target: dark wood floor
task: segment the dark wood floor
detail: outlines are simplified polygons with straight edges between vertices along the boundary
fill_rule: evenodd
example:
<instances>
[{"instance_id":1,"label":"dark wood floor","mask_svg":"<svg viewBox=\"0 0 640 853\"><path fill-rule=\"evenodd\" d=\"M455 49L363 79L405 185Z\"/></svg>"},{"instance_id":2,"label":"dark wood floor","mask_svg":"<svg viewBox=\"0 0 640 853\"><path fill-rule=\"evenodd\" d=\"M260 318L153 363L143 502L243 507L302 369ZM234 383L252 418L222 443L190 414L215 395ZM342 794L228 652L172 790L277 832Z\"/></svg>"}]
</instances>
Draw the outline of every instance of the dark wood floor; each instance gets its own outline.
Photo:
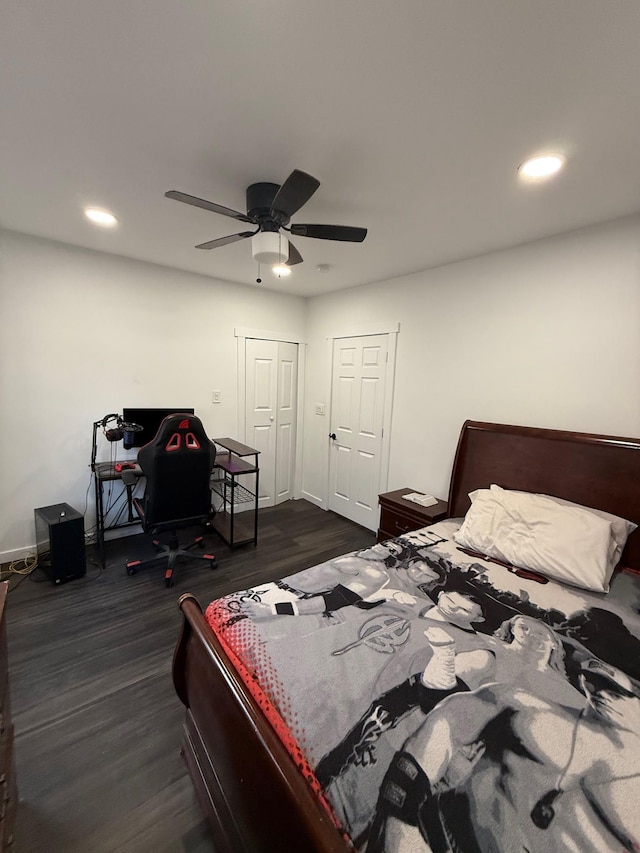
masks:
<instances>
[{"instance_id":1,"label":"dark wood floor","mask_svg":"<svg viewBox=\"0 0 640 853\"><path fill-rule=\"evenodd\" d=\"M16 831L16 853L39 851L54 853L174 853L212 853L212 846L179 752L183 709L171 686L171 656L181 623L176 601L183 592L193 592L203 605L226 593L287 575L341 553L373 544L374 534L303 500L260 511L259 544L230 551L214 533L207 536L207 548L219 556L219 569L211 571L204 562L183 563L177 568L174 588L165 589L162 567L151 567L130 578L125 574L125 561L143 555L148 546L142 535L109 542L106 571L101 572L93 555L86 577L55 588L37 572L11 586L7 611L11 694L20 803Z\"/></svg>"}]
</instances>

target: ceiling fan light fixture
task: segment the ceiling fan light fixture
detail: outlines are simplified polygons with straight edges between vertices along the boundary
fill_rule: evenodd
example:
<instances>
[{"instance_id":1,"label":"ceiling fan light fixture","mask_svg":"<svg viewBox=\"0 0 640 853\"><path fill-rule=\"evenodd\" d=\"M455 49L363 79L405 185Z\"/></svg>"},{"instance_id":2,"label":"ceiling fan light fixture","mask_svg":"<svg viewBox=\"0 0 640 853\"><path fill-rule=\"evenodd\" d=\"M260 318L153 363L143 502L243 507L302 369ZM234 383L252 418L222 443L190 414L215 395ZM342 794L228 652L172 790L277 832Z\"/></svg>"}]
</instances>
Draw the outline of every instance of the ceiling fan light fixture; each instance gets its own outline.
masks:
<instances>
[{"instance_id":1,"label":"ceiling fan light fixture","mask_svg":"<svg viewBox=\"0 0 640 853\"><path fill-rule=\"evenodd\" d=\"M290 267L285 264L279 264L272 267L272 271L278 278L282 278L286 277L290 275L292 271Z\"/></svg>"},{"instance_id":2,"label":"ceiling fan light fixture","mask_svg":"<svg viewBox=\"0 0 640 853\"><path fill-rule=\"evenodd\" d=\"M260 231L252 237L252 255L255 262L263 264L285 264L289 256L289 243L288 239L277 231Z\"/></svg>"}]
</instances>

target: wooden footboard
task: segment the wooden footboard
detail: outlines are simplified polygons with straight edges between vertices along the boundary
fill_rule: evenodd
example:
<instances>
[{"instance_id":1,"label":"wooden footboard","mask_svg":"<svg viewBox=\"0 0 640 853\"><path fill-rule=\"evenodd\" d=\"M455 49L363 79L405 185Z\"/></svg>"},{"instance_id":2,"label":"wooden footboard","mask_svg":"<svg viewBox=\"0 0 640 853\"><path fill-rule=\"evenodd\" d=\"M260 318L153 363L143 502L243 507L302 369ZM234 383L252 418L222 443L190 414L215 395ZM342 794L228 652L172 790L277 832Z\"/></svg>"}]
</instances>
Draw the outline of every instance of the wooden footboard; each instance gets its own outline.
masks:
<instances>
[{"instance_id":1,"label":"wooden footboard","mask_svg":"<svg viewBox=\"0 0 640 853\"><path fill-rule=\"evenodd\" d=\"M184 618L182 630L173 658L173 676L176 692L187 709L183 743L183 755L213 836L216 853L245 851L252 852L316 851L339 853L354 849L343 838L313 794L281 742L234 670L222 647L207 624L197 600L189 593L178 600Z\"/></svg>"}]
</instances>

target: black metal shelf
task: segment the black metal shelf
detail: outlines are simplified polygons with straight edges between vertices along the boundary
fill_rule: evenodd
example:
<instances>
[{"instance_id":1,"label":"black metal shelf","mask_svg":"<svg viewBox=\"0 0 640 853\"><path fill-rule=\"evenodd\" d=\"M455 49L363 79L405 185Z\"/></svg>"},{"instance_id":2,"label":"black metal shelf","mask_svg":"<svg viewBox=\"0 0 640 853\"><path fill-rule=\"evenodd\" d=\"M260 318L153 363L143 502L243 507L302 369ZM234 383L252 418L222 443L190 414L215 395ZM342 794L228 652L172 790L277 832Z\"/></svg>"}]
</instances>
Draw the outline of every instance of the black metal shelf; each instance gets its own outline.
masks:
<instances>
[{"instance_id":1,"label":"black metal shelf","mask_svg":"<svg viewBox=\"0 0 640 853\"><path fill-rule=\"evenodd\" d=\"M259 478L258 455L260 451L242 444L230 438L215 439L213 441L227 452L217 453L214 471L224 472L221 478L212 480L211 487L212 493L218 496L221 502L214 517L213 526L225 541L232 547L245 544L257 544L258 516L258 494ZM237 478L247 476L255 477L254 490L240 483ZM237 514L236 507L253 503L252 510L247 509ZM244 458L253 456L253 462Z\"/></svg>"},{"instance_id":2,"label":"black metal shelf","mask_svg":"<svg viewBox=\"0 0 640 853\"><path fill-rule=\"evenodd\" d=\"M213 481L211 490L217 494L229 503L233 502L234 506L250 502L255 501L256 495L250 490L238 483L230 479ZM227 489L231 489L231 497L228 496Z\"/></svg>"}]
</instances>

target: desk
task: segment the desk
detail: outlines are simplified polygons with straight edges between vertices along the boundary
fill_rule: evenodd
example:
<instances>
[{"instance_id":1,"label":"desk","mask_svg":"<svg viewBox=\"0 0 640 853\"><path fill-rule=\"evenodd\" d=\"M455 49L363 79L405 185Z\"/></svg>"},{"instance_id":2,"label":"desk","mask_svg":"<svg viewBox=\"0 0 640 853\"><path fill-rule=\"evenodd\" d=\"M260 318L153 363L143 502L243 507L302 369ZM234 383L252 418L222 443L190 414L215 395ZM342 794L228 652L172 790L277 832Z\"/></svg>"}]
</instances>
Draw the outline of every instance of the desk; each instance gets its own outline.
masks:
<instances>
[{"instance_id":1,"label":"desk","mask_svg":"<svg viewBox=\"0 0 640 853\"><path fill-rule=\"evenodd\" d=\"M213 472L222 472L222 478L211 480L212 491L221 499L213 520L213 527L231 547L246 544L257 544L258 522L258 497L259 475L258 456L260 451L242 444L230 438L214 438L214 443L222 447L227 452L217 453ZM238 479L247 475L255 476L255 481L251 488L246 484L241 484ZM252 504L252 508L238 517L237 508L243 504ZM250 517L245 519L242 515Z\"/></svg>"},{"instance_id":2,"label":"desk","mask_svg":"<svg viewBox=\"0 0 640 853\"><path fill-rule=\"evenodd\" d=\"M230 438L215 438L214 442L227 452L217 452L211 485L212 492L218 496L220 501L212 526L231 547L252 543L257 545L259 467L257 458L260 451L242 444ZM122 476L111 462L94 463L97 539L99 555L103 569L105 568L105 531L141 524L140 520L134 512L132 500L135 485L123 484L126 502L117 500L105 510L104 497L105 485L111 482L122 481ZM246 475L255 475L254 487L250 488L238 480ZM238 517L237 509L240 505L252 503L252 509L246 513L240 512L240 516L248 515L248 519ZM138 465L133 471L140 478L144 476ZM216 471L222 472L222 478L215 479ZM109 519L109 513L115 516Z\"/></svg>"},{"instance_id":3,"label":"desk","mask_svg":"<svg viewBox=\"0 0 640 853\"><path fill-rule=\"evenodd\" d=\"M126 493L126 502L117 507L118 500L105 512L104 499L104 489L107 482L122 481L121 472L116 471L113 462L94 463L96 512L97 540L99 555L103 570L105 566L105 530L114 529L141 524L139 520L133 511L132 499L135 486L123 485ZM115 518L110 521L106 518L110 511L116 510ZM141 477L143 473L137 464L135 469L131 469ZM126 520L122 522L121 517L126 509Z\"/></svg>"}]
</instances>

